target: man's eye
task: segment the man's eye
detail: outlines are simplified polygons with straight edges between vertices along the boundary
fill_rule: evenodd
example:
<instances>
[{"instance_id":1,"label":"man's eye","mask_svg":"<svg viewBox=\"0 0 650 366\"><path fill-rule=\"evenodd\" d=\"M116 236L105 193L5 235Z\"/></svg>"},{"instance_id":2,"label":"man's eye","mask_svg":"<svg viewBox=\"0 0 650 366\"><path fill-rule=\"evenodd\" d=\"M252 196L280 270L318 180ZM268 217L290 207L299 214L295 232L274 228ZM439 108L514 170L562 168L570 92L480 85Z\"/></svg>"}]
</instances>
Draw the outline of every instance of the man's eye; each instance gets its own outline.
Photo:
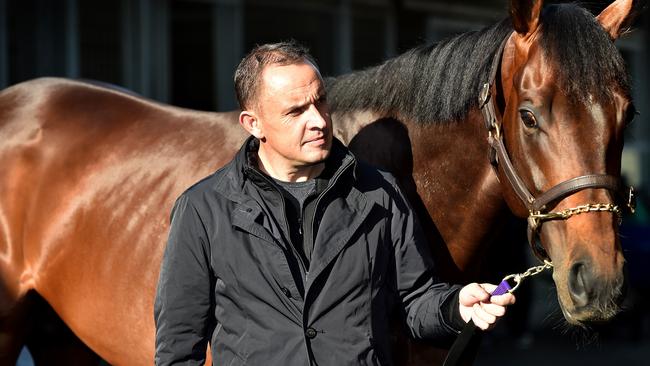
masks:
<instances>
[{"instance_id":1,"label":"man's eye","mask_svg":"<svg viewBox=\"0 0 650 366\"><path fill-rule=\"evenodd\" d=\"M304 109L305 108L293 108L289 113L289 115L296 116L297 116L303 113Z\"/></svg>"}]
</instances>

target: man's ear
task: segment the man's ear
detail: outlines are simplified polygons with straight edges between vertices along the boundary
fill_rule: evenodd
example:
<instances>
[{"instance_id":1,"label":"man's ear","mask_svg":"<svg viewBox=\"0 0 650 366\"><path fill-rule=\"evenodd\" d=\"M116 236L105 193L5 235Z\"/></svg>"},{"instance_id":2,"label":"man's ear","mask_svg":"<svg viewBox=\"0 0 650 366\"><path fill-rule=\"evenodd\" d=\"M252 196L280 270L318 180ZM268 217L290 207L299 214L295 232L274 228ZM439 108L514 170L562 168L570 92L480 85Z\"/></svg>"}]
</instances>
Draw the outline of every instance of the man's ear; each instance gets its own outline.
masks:
<instances>
[{"instance_id":1,"label":"man's ear","mask_svg":"<svg viewBox=\"0 0 650 366\"><path fill-rule=\"evenodd\" d=\"M260 140L264 139L264 135L261 128L261 124L257 116L254 112L245 110L240 113L239 118L240 125L250 134Z\"/></svg>"}]
</instances>

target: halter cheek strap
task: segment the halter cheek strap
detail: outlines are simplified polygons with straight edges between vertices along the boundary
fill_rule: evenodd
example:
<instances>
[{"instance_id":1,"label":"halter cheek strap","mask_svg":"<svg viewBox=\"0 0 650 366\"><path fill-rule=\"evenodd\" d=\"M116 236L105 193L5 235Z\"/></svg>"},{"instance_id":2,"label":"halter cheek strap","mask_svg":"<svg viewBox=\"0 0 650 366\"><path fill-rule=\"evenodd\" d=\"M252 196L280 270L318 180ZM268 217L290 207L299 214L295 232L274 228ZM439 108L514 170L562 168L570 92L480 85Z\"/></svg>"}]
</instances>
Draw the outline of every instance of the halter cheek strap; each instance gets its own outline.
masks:
<instances>
[{"instance_id":1,"label":"halter cheek strap","mask_svg":"<svg viewBox=\"0 0 650 366\"><path fill-rule=\"evenodd\" d=\"M528 240L536 256L543 262L548 260L548 256L537 240L537 235L543 223L550 220L564 220L579 214L591 212L611 212L617 215L620 224L622 216L619 206L612 203L590 203L556 212L549 212L547 207L581 190L602 188L614 193L617 198L622 198L632 213L634 213L635 203L634 191L632 187L623 187L619 177L605 174L590 174L576 177L558 184L536 197L532 195L516 171L505 146L502 130L502 122L497 116L497 108L495 103L496 87L495 82L505 45L511 36L507 36L502 42L495 54L491 66L488 83L483 84L479 93L479 104L488 133L489 159L497 174L500 167L508 182L519 199L529 212L528 221Z\"/></svg>"}]
</instances>

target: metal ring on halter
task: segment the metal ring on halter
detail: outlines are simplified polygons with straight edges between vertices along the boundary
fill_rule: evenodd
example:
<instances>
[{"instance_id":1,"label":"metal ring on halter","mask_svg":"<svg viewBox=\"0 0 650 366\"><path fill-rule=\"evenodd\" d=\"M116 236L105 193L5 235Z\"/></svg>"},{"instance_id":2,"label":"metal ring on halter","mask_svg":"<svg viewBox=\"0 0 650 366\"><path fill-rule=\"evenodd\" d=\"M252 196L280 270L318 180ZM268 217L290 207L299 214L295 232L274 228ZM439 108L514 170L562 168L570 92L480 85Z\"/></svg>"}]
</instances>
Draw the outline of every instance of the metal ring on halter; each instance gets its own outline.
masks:
<instances>
[{"instance_id":1,"label":"metal ring on halter","mask_svg":"<svg viewBox=\"0 0 650 366\"><path fill-rule=\"evenodd\" d=\"M629 187L627 202L627 206L632 214L634 214L636 210L636 197L633 185Z\"/></svg>"},{"instance_id":2,"label":"metal ring on halter","mask_svg":"<svg viewBox=\"0 0 650 366\"><path fill-rule=\"evenodd\" d=\"M552 261L545 260L543 265L534 266L530 268L523 273L511 274L503 278L502 282L505 281L509 284L511 279L514 283L514 286L509 286L511 287L507 292L512 293L518 288L525 278L537 275L545 270L553 267Z\"/></svg>"},{"instance_id":3,"label":"metal ring on halter","mask_svg":"<svg viewBox=\"0 0 650 366\"><path fill-rule=\"evenodd\" d=\"M492 129L489 131L488 132L489 137L492 137L497 140L501 138L500 128L498 124L492 124ZM494 135L493 133L492 131L494 131Z\"/></svg>"},{"instance_id":4,"label":"metal ring on halter","mask_svg":"<svg viewBox=\"0 0 650 366\"><path fill-rule=\"evenodd\" d=\"M510 284L510 280L513 280L514 284L515 285L510 285L510 289L507 292L512 293L520 286L521 282L521 278L520 274L512 274L503 278L502 281L506 281L509 285Z\"/></svg>"}]
</instances>

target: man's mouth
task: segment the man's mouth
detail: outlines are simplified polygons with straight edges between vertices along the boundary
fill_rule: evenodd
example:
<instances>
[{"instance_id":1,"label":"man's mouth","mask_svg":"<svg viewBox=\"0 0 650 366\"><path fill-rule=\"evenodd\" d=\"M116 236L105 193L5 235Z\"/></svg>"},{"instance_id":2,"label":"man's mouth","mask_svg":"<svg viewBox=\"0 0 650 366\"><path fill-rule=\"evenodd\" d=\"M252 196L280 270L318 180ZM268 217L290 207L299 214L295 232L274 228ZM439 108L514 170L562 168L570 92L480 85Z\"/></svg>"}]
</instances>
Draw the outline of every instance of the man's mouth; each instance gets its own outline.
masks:
<instances>
[{"instance_id":1,"label":"man's mouth","mask_svg":"<svg viewBox=\"0 0 650 366\"><path fill-rule=\"evenodd\" d=\"M325 144L325 136L319 136L319 137L311 139L304 143L307 145L314 146L320 146Z\"/></svg>"}]
</instances>

